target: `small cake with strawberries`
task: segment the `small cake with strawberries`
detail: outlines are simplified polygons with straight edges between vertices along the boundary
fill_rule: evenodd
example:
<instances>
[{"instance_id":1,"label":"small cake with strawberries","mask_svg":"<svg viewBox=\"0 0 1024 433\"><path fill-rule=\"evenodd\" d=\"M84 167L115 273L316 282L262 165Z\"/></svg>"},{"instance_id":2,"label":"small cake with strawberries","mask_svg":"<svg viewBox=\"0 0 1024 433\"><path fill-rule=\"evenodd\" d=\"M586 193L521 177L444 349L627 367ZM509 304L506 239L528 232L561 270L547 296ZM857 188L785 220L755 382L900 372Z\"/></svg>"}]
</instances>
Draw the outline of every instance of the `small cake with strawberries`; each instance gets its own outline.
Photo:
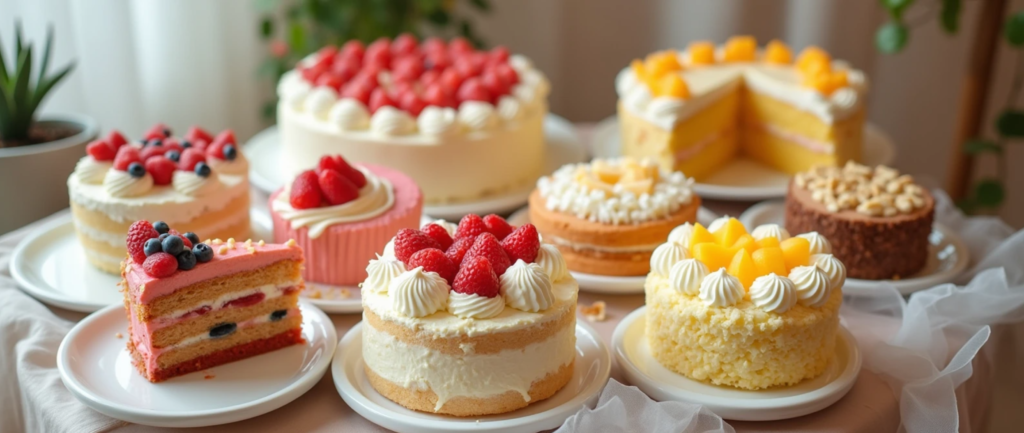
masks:
<instances>
[{"instance_id":1,"label":"small cake with strawberries","mask_svg":"<svg viewBox=\"0 0 1024 433\"><path fill-rule=\"evenodd\" d=\"M367 278L365 264L383 251L383 247L397 230L419 228L423 199L419 188L412 179L395 170L380 166L368 165L351 165L341 156L323 156L315 169L302 172L288 185L270 196L270 206L274 227L274 240L280 243L293 238L304 250L307 264L302 272L306 281L338 286L355 286Z\"/></svg>"},{"instance_id":2,"label":"small cake with strawberries","mask_svg":"<svg viewBox=\"0 0 1024 433\"><path fill-rule=\"evenodd\" d=\"M116 130L86 146L88 155L81 159L68 180L70 202L75 229L88 261L100 269L110 273L117 273L125 253L124 235L134 221L162 219L184 231L199 232L222 238L245 238L250 233L248 164L238 147L233 132L227 129L215 137L198 127L193 127L182 137L173 137L170 129L161 123L148 130L141 141L130 143Z\"/></svg>"},{"instance_id":3,"label":"small cake with strawberries","mask_svg":"<svg viewBox=\"0 0 1024 433\"><path fill-rule=\"evenodd\" d=\"M393 39L382 38L366 46L354 39L341 47L327 46L299 62L295 69L284 74L278 85L279 102L277 109L285 172L293 176L312 166L324 155L342 154L353 162L391 167L411 177L421 186L427 204L466 202L527 188L543 173L545 154L543 123L547 110L548 80L522 55L511 55L504 46L480 52L460 37L447 42L434 38L419 43L413 35L405 34Z\"/></svg>"},{"instance_id":4,"label":"small cake with strawberries","mask_svg":"<svg viewBox=\"0 0 1024 433\"><path fill-rule=\"evenodd\" d=\"M542 242L534 226L528 224L515 228L498 216L467 215L455 228L445 222L428 224L421 229L400 229L383 256L369 262L368 277L362 286L363 313L362 354L370 384L384 397L413 410L466 417L505 413L548 398L564 386L573 375L575 355L575 328L578 285L569 273L559 250Z\"/></svg>"}]
</instances>

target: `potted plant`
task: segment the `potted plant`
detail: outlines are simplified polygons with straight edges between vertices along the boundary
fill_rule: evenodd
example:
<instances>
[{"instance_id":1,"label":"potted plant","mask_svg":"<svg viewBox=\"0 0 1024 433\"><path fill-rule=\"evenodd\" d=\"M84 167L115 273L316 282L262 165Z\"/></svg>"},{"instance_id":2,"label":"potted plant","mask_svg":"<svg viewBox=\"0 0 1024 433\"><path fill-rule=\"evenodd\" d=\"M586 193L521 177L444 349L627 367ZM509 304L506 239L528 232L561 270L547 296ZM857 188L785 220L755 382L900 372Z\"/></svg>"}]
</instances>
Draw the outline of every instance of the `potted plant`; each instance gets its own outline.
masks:
<instances>
[{"instance_id":1,"label":"potted plant","mask_svg":"<svg viewBox=\"0 0 1024 433\"><path fill-rule=\"evenodd\" d=\"M0 204L0 234L7 232L32 222L68 206L67 177L72 173L77 162L85 153L85 145L97 136L98 128L93 119L80 115L48 115L37 118L36 111L48 93L69 74L74 65L69 65L54 74L48 74L52 44L52 27L48 32L37 70L33 73L35 56L39 55L33 46L24 43L20 24L17 24L13 58L5 58L0 50Z\"/></svg>"}]
</instances>

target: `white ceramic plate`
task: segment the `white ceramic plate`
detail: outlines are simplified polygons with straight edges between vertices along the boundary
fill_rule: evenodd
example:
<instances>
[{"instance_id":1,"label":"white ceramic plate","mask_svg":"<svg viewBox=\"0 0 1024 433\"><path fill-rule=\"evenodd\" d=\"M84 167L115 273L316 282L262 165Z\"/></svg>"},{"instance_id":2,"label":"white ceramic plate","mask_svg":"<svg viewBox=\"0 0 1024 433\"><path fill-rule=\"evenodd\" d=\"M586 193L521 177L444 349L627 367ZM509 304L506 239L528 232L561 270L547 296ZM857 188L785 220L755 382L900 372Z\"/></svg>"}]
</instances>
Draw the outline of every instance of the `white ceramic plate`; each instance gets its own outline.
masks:
<instances>
[{"instance_id":1,"label":"white ceramic plate","mask_svg":"<svg viewBox=\"0 0 1024 433\"><path fill-rule=\"evenodd\" d=\"M593 407L609 377L611 362L608 350L596 332L587 324L577 321L576 334L577 353L573 376L567 385L550 398L510 413L472 418L463 418L419 412L404 408L380 395L370 384L365 374L362 353L361 323L352 328L341 340L339 351L332 364L332 373L336 387L346 403L360 415L385 428L399 432L431 433L479 431L509 433L516 432L533 432L555 429L585 405Z\"/></svg>"},{"instance_id":2,"label":"white ceramic plate","mask_svg":"<svg viewBox=\"0 0 1024 433\"><path fill-rule=\"evenodd\" d=\"M652 398L659 401L678 401L702 404L725 419L744 421L766 421L792 418L802 416L824 409L842 398L853 386L861 367L861 355L853 337L845 327L840 327L836 348L836 356L822 375L793 386L772 388L765 390L753 391L709 384L689 379L662 366L651 354L645 335L645 307L641 307L625 317L616 327L612 339L613 350L617 361L631 384L635 385Z\"/></svg>"},{"instance_id":3,"label":"white ceramic plate","mask_svg":"<svg viewBox=\"0 0 1024 433\"><path fill-rule=\"evenodd\" d=\"M250 162L250 180L252 185L269 194L275 191L287 182L286 174L280 168L280 141L277 127L273 126L264 130L252 138L244 147L246 155ZM544 130L547 148L545 175L565 164L587 160L587 152L570 122L560 116L549 114L544 121ZM502 214L523 206L533 188L532 184L527 187L500 195L473 202L432 206L424 206L424 213L434 217L457 221L463 216L470 213L484 214L493 213Z\"/></svg>"},{"instance_id":4,"label":"white ceramic plate","mask_svg":"<svg viewBox=\"0 0 1024 433\"><path fill-rule=\"evenodd\" d=\"M969 251L961 239L954 231L939 223L934 223L932 232L929 237L929 253L926 265L921 271L909 277L898 280L868 280L848 278L843 288L844 295L871 295L881 282L894 286L901 294L906 295L938 285L950 282L966 270L970 262ZM785 206L783 201L769 201L752 206L740 216L739 220L748 228L767 223L784 224Z\"/></svg>"},{"instance_id":5,"label":"white ceramic plate","mask_svg":"<svg viewBox=\"0 0 1024 433\"><path fill-rule=\"evenodd\" d=\"M581 290L592 293L625 295L643 293L646 276L611 276L599 275L570 271L571 275L578 281ZM528 207L524 207L511 215L508 219L509 223L517 226L529 222L529 216ZM717 217L715 213L701 206L698 210L697 220L702 224L707 225Z\"/></svg>"},{"instance_id":6,"label":"white ceramic plate","mask_svg":"<svg viewBox=\"0 0 1024 433\"><path fill-rule=\"evenodd\" d=\"M113 305L86 317L71 330L62 342L57 353L57 365L64 385L82 403L107 416L138 424L165 427L196 427L223 424L247 419L275 410L302 395L318 382L326 371L337 345L337 337L333 323L325 314L310 304L300 301L303 318L303 335L307 344L293 346L154 384L143 378L132 365L126 346L128 324L122 305Z\"/></svg>"},{"instance_id":7,"label":"white ceramic plate","mask_svg":"<svg viewBox=\"0 0 1024 433\"><path fill-rule=\"evenodd\" d=\"M87 262L84 252L76 235L70 212L40 227L18 244L13 253L10 267L12 275L23 291L45 303L69 310L81 312L93 312L113 304L122 304L123 300L117 286L121 277L100 271ZM272 239L259 221L259 212L250 212L254 239Z\"/></svg>"},{"instance_id":8,"label":"white ceramic plate","mask_svg":"<svg viewBox=\"0 0 1024 433\"><path fill-rule=\"evenodd\" d=\"M703 182L694 184L694 189L702 198L741 201L755 201L784 197L790 176L786 174L753 161L744 159L739 159L726 166ZM896 149L891 138L875 125L866 123L864 132L863 163L867 165L890 165L895 158ZM612 116L598 123L593 133L592 148L595 157L612 157L621 155L620 133L617 116Z\"/></svg>"}]
</instances>

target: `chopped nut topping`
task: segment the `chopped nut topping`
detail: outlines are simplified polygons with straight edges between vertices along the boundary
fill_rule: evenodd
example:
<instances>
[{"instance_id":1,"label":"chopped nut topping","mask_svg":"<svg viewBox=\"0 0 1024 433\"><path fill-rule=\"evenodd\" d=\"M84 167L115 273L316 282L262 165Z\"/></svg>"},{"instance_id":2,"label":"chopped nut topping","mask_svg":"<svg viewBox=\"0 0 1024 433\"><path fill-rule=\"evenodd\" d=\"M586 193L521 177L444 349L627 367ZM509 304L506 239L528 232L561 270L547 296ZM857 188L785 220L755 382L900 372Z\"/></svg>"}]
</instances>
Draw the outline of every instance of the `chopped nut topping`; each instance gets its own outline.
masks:
<instances>
[{"instance_id":1,"label":"chopped nut topping","mask_svg":"<svg viewBox=\"0 0 1024 433\"><path fill-rule=\"evenodd\" d=\"M603 301L598 301L589 306L583 305L578 306L580 312L589 322L595 322L604 321L606 318L606 303Z\"/></svg>"},{"instance_id":2,"label":"chopped nut topping","mask_svg":"<svg viewBox=\"0 0 1024 433\"><path fill-rule=\"evenodd\" d=\"M223 245L218 249L219 254L224 255L225 255L228 253L229 249L227 245Z\"/></svg>"},{"instance_id":3,"label":"chopped nut topping","mask_svg":"<svg viewBox=\"0 0 1024 433\"><path fill-rule=\"evenodd\" d=\"M265 245L265 244L264 240L261 240L256 244L261 247Z\"/></svg>"},{"instance_id":4,"label":"chopped nut topping","mask_svg":"<svg viewBox=\"0 0 1024 433\"><path fill-rule=\"evenodd\" d=\"M913 183L913 178L909 175L900 175L898 171L890 167L882 166L872 168L850 161L843 167L816 167L808 172L797 174L794 179L797 186L809 190L813 200L824 205L825 209L832 213L848 210L854 210L862 214L872 216L892 216L902 213L911 213L925 204L923 188Z\"/></svg>"},{"instance_id":5,"label":"chopped nut topping","mask_svg":"<svg viewBox=\"0 0 1024 433\"><path fill-rule=\"evenodd\" d=\"M289 247L295 247L297 244L295 240L293 239L289 239L286 243L285 241L285 245Z\"/></svg>"}]
</instances>

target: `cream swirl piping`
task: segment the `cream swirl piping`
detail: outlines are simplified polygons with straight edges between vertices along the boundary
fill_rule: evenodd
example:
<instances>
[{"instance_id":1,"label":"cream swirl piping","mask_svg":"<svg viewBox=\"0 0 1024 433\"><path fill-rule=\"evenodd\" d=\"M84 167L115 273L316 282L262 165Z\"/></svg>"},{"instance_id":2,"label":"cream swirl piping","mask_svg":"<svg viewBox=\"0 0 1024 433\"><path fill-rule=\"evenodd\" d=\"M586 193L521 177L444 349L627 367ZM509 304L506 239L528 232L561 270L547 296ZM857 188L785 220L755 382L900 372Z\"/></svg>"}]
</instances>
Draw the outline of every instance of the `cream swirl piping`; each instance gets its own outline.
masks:
<instances>
[{"instance_id":1,"label":"cream swirl piping","mask_svg":"<svg viewBox=\"0 0 1024 433\"><path fill-rule=\"evenodd\" d=\"M459 121L469 129L475 131L487 130L495 126L497 122L497 118L494 110L494 106L489 103L474 101L467 101L460 105L457 117Z\"/></svg>"},{"instance_id":2,"label":"cream swirl piping","mask_svg":"<svg viewBox=\"0 0 1024 433\"><path fill-rule=\"evenodd\" d=\"M519 100L514 97L508 96L504 96L499 99L497 106L497 114L503 119L507 121L516 121L525 116L524 110Z\"/></svg>"},{"instance_id":3,"label":"cream swirl piping","mask_svg":"<svg viewBox=\"0 0 1024 433\"><path fill-rule=\"evenodd\" d=\"M784 228L776 224L764 224L755 228L751 234L755 240L761 240L765 238L772 237L776 238L779 241L783 241L790 238L789 232Z\"/></svg>"},{"instance_id":4,"label":"cream swirl piping","mask_svg":"<svg viewBox=\"0 0 1024 433\"><path fill-rule=\"evenodd\" d=\"M112 162L98 161L91 156L86 156L77 163L73 175L81 182L87 184L102 184L108 171L112 169Z\"/></svg>"},{"instance_id":5,"label":"cream swirl piping","mask_svg":"<svg viewBox=\"0 0 1024 433\"><path fill-rule=\"evenodd\" d=\"M340 205L307 209L294 209L289 202L290 189L286 188L277 196L272 204L273 210L290 223L293 228L308 227L308 237L317 238L323 234L331 225L361 221L376 217L388 211L395 203L394 188L386 178L380 177L362 167L357 167L366 177L367 183L359 192L359 197L354 200Z\"/></svg>"},{"instance_id":6,"label":"cream swirl piping","mask_svg":"<svg viewBox=\"0 0 1024 433\"><path fill-rule=\"evenodd\" d=\"M569 273L564 258L554 245L543 243L541 246L535 261L549 277L552 282L558 282L568 277Z\"/></svg>"},{"instance_id":7,"label":"cream swirl piping","mask_svg":"<svg viewBox=\"0 0 1024 433\"><path fill-rule=\"evenodd\" d=\"M376 293L383 293L387 292L390 282L406 271L404 264L393 257L383 257L377 254L377 259L370 261L366 269L368 277L361 288L369 290Z\"/></svg>"},{"instance_id":8,"label":"cream swirl piping","mask_svg":"<svg viewBox=\"0 0 1024 433\"><path fill-rule=\"evenodd\" d=\"M173 175L172 182L175 191L193 197L201 197L220 190L223 186L218 177L212 174L207 177L202 177L191 171L176 170Z\"/></svg>"},{"instance_id":9,"label":"cream swirl piping","mask_svg":"<svg viewBox=\"0 0 1024 433\"><path fill-rule=\"evenodd\" d=\"M658 246L653 253L651 258L650 265L651 270L655 275L659 275L663 277L668 277L673 266L679 261L690 258L688 250L685 246L674 242L668 242Z\"/></svg>"},{"instance_id":10,"label":"cream swirl piping","mask_svg":"<svg viewBox=\"0 0 1024 433\"><path fill-rule=\"evenodd\" d=\"M480 296L474 293L468 294L464 294L456 292L451 292L448 299L448 311L454 315L464 319L486 319L494 317L498 315L504 310L505 303L501 296L489 297Z\"/></svg>"},{"instance_id":11,"label":"cream swirl piping","mask_svg":"<svg viewBox=\"0 0 1024 433\"><path fill-rule=\"evenodd\" d=\"M110 169L106 173L103 180L103 187L111 196L120 198L135 197L142 195L149 191L153 188L153 178L149 173L145 173L142 177L137 178L132 176L126 171Z\"/></svg>"},{"instance_id":12,"label":"cream swirl piping","mask_svg":"<svg viewBox=\"0 0 1024 433\"><path fill-rule=\"evenodd\" d=\"M456 132L458 128L456 121L456 113L454 109L431 106L427 106L420 114L417 120L418 127L421 133L428 135L432 135L441 136Z\"/></svg>"},{"instance_id":13,"label":"cream swirl piping","mask_svg":"<svg viewBox=\"0 0 1024 433\"><path fill-rule=\"evenodd\" d=\"M810 257L810 262L818 266L821 270L825 272L829 279L831 290L839 289L843 287L846 277L846 270L845 265L831 254L815 254Z\"/></svg>"},{"instance_id":14,"label":"cream swirl piping","mask_svg":"<svg viewBox=\"0 0 1024 433\"><path fill-rule=\"evenodd\" d=\"M792 269L788 277L793 281L800 304L810 307L820 307L824 305L829 298L830 290L830 282L827 274L816 265L809 266L799 266Z\"/></svg>"},{"instance_id":15,"label":"cream swirl piping","mask_svg":"<svg viewBox=\"0 0 1024 433\"><path fill-rule=\"evenodd\" d=\"M544 272L540 265L533 263L528 264L519 258L500 278L500 291L506 302L510 307L527 312L536 312L548 309L554 301L550 279Z\"/></svg>"},{"instance_id":16,"label":"cream swirl piping","mask_svg":"<svg viewBox=\"0 0 1024 433\"><path fill-rule=\"evenodd\" d=\"M329 111L337 100L338 96L336 91L331 88L322 86L318 86L309 93L305 100L304 105L305 110L312 116L318 119L326 120Z\"/></svg>"},{"instance_id":17,"label":"cream swirl piping","mask_svg":"<svg viewBox=\"0 0 1024 433\"><path fill-rule=\"evenodd\" d=\"M689 245L693 229L693 225L691 223L687 222L672 229L672 230L668 236L668 241L678 243L685 246Z\"/></svg>"},{"instance_id":18,"label":"cream swirl piping","mask_svg":"<svg viewBox=\"0 0 1024 433\"><path fill-rule=\"evenodd\" d=\"M755 279L750 289L750 297L754 305L766 311L781 314L787 311L795 305L797 301L797 296L795 287L793 282L787 278L772 273L767 275L761 276Z\"/></svg>"},{"instance_id":19,"label":"cream swirl piping","mask_svg":"<svg viewBox=\"0 0 1024 433\"><path fill-rule=\"evenodd\" d=\"M673 266L669 275L669 286L680 293L691 294L698 294L703 282L709 271L705 264L696 259L684 259Z\"/></svg>"},{"instance_id":20,"label":"cream swirl piping","mask_svg":"<svg viewBox=\"0 0 1024 433\"><path fill-rule=\"evenodd\" d=\"M370 128L373 132L389 136L395 136L411 134L415 131L416 123L408 113L402 110L389 106L385 106L378 109L373 115L370 120Z\"/></svg>"},{"instance_id":21,"label":"cream swirl piping","mask_svg":"<svg viewBox=\"0 0 1024 433\"><path fill-rule=\"evenodd\" d=\"M350 98L342 98L332 107L328 113L328 118L330 122L334 124L343 131L365 130L369 127L370 117L366 107L361 101Z\"/></svg>"},{"instance_id":22,"label":"cream swirl piping","mask_svg":"<svg viewBox=\"0 0 1024 433\"><path fill-rule=\"evenodd\" d=\"M810 254L831 254L832 250L830 242L823 236L814 231L798 235L796 236L808 240L810 245Z\"/></svg>"},{"instance_id":23,"label":"cream swirl piping","mask_svg":"<svg viewBox=\"0 0 1024 433\"><path fill-rule=\"evenodd\" d=\"M400 274L397 278L392 279L388 287L389 295L392 301L392 306L395 311L409 317L423 317L434 313L445 308L448 300L449 292L449 287L446 281L434 272L424 272L422 267L418 267Z\"/></svg>"},{"instance_id":24,"label":"cream swirl piping","mask_svg":"<svg viewBox=\"0 0 1024 433\"><path fill-rule=\"evenodd\" d=\"M734 305L742 299L745 291L741 283L738 278L729 274L723 268L707 275L703 280L700 285L698 296L707 306L725 307Z\"/></svg>"}]
</instances>

